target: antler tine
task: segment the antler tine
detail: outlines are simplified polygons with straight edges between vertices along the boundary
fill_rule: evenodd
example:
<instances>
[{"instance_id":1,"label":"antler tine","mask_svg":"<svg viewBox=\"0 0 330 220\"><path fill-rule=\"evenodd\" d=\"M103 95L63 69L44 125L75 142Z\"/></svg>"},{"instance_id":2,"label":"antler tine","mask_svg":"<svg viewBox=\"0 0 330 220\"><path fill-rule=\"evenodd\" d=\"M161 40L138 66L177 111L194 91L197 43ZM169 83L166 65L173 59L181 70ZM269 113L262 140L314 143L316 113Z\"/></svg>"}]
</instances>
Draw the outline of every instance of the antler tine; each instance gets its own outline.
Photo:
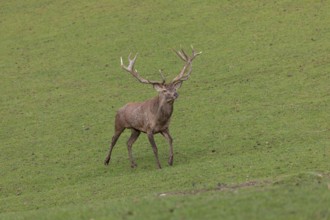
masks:
<instances>
[{"instance_id":1,"label":"antler tine","mask_svg":"<svg viewBox=\"0 0 330 220\"><path fill-rule=\"evenodd\" d=\"M201 54L202 52L203 51L198 52L197 53L191 44L192 52L193 55L191 61L197 56Z\"/></svg>"},{"instance_id":2,"label":"antler tine","mask_svg":"<svg viewBox=\"0 0 330 220\"><path fill-rule=\"evenodd\" d=\"M180 50L182 51L175 51L178 56L184 61L185 61L185 64L178 76L173 79L171 83L179 81L184 81L188 79L192 71L192 62L194 58L202 53L203 52L200 52L196 53L196 52L193 47L194 46L191 46L192 50L192 56L190 57L185 53L183 49ZM186 73L188 67L190 67L188 73L185 74L185 71Z\"/></svg>"},{"instance_id":3,"label":"antler tine","mask_svg":"<svg viewBox=\"0 0 330 220\"><path fill-rule=\"evenodd\" d=\"M181 54L185 59L186 62L189 58L188 56L182 48L181 50Z\"/></svg>"},{"instance_id":4,"label":"antler tine","mask_svg":"<svg viewBox=\"0 0 330 220\"><path fill-rule=\"evenodd\" d=\"M188 73L184 75L179 79L176 81L184 81L188 80L189 77L192 71L192 66L191 64L188 72Z\"/></svg>"},{"instance_id":5,"label":"antler tine","mask_svg":"<svg viewBox=\"0 0 330 220\"><path fill-rule=\"evenodd\" d=\"M128 57L129 63L129 64L128 68L132 70L135 70L136 72L138 71L134 69L135 62L137 58L138 53L135 55L133 59L129 58L131 57L131 52Z\"/></svg>"},{"instance_id":6,"label":"antler tine","mask_svg":"<svg viewBox=\"0 0 330 220\"><path fill-rule=\"evenodd\" d=\"M120 58L121 62L121 67L128 72L131 73L132 76L136 78L139 82L147 84L163 84L165 82L163 77L163 82L153 81L145 79L141 77L136 69L134 69L135 62L138 54L135 55L133 59L131 59L131 52L128 57L129 62L128 66L126 66L124 65L122 57Z\"/></svg>"},{"instance_id":7,"label":"antler tine","mask_svg":"<svg viewBox=\"0 0 330 220\"><path fill-rule=\"evenodd\" d=\"M160 74L162 78L162 83L164 84L166 81L166 79L163 74L162 69L159 69Z\"/></svg>"},{"instance_id":8,"label":"antler tine","mask_svg":"<svg viewBox=\"0 0 330 220\"><path fill-rule=\"evenodd\" d=\"M183 50L181 50L181 51L177 51L174 49L172 49L179 57L180 58L184 61L187 61L187 56ZM181 52L182 51L183 51L183 53Z\"/></svg>"}]
</instances>

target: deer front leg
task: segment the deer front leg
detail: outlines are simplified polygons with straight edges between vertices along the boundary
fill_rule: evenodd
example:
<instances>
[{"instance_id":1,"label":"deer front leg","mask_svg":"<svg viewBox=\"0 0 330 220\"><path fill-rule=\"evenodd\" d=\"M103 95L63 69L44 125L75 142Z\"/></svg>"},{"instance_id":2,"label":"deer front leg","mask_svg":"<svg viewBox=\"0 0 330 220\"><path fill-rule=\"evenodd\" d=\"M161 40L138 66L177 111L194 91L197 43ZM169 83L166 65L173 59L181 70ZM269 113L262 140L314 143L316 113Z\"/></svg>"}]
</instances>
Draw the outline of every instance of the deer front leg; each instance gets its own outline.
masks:
<instances>
[{"instance_id":1,"label":"deer front leg","mask_svg":"<svg viewBox=\"0 0 330 220\"><path fill-rule=\"evenodd\" d=\"M130 137L127 143L128 151L129 158L131 163L131 167L133 168L137 167L137 165L134 160L132 154L132 146L139 136L141 132L135 129L132 129L132 132Z\"/></svg>"},{"instance_id":2,"label":"deer front leg","mask_svg":"<svg viewBox=\"0 0 330 220\"><path fill-rule=\"evenodd\" d=\"M152 132L148 132L148 135L147 133L149 141L153 149L154 154L156 159L157 164L159 169L161 169L161 165L159 161L158 155L158 151L154 138L154 134Z\"/></svg>"},{"instance_id":3,"label":"deer front leg","mask_svg":"<svg viewBox=\"0 0 330 220\"><path fill-rule=\"evenodd\" d=\"M171 167L173 164L173 140L170 134L168 129L165 130L160 133L165 137L165 138L168 142L170 147L169 158L168 163Z\"/></svg>"},{"instance_id":4,"label":"deer front leg","mask_svg":"<svg viewBox=\"0 0 330 220\"><path fill-rule=\"evenodd\" d=\"M121 130L116 130L114 136L112 138L111 145L110 143L109 153L108 153L106 158L104 162L105 165L109 165L110 160L112 151L114 146L115 146L116 143L121 134L124 130L125 129L119 129Z\"/></svg>"}]
</instances>

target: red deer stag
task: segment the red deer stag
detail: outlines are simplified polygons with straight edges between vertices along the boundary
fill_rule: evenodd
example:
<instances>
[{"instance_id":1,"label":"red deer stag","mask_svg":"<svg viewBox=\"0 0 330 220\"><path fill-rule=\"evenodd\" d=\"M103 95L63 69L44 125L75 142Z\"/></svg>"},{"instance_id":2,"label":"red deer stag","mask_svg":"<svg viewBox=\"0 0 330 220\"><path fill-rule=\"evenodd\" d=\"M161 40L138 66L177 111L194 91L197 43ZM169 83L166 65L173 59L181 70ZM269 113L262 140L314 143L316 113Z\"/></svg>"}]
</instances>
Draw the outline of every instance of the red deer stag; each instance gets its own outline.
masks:
<instances>
[{"instance_id":1,"label":"red deer stag","mask_svg":"<svg viewBox=\"0 0 330 220\"><path fill-rule=\"evenodd\" d=\"M131 135L127 143L129 160L132 168L136 167L137 165L134 160L132 154L132 146L142 132L147 134L155 156L158 168L162 168L159 160L157 147L154 138L154 134L161 133L169 143L170 149L168 164L173 165L173 151L172 138L169 132L169 126L170 120L173 110L173 103L178 97L177 89L181 87L183 81L188 79L192 71L192 60L202 52L196 53L192 47L192 55L188 56L182 49L179 51L174 51L185 63L180 73L170 83L166 83L161 71L160 71L163 81L153 81L142 78L134 67L137 55L131 60L130 54L128 58L129 62L129 66L125 66L121 57L121 67L128 72L141 83L147 84L151 84L158 93L158 96L146 101L138 103L129 103L118 110L115 119L115 132L111 142L109 152L104 162L105 166L109 164L112 151L120 135L126 128L131 129Z\"/></svg>"}]
</instances>

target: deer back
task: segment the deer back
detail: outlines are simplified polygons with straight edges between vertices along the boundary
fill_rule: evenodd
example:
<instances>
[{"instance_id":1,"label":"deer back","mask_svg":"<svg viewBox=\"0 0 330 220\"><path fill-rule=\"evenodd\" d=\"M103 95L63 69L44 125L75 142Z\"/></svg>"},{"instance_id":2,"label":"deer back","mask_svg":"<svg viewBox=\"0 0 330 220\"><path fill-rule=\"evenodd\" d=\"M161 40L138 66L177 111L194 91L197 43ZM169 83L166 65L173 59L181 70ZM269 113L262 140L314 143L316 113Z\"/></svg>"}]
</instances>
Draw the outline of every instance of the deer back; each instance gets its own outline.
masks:
<instances>
[{"instance_id":1,"label":"deer back","mask_svg":"<svg viewBox=\"0 0 330 220\"><path fill-rule=\"evenodd\" d=\"M158 96L144 102L134 103L129 103L124 106L118 110L116 118L116 123L122 127L129 128L133 128L140 131L147 133L148 131L152 131L156 133L163 130L168 127L173 110L173 104L166 103L162 103L162 101L159 96Z\"/></svg>"}]
</instances>

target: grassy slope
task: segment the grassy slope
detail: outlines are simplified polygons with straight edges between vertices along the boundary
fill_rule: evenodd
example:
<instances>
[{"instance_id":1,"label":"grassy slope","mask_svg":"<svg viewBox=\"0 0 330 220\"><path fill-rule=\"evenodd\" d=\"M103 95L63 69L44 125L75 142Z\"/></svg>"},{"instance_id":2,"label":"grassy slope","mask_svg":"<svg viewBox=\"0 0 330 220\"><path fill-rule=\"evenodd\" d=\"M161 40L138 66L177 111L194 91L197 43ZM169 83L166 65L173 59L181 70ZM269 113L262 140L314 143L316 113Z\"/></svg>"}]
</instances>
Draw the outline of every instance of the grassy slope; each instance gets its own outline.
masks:
<instances>
[{"instance_id":1,"label":"grassy slope","mask_svg":"<svg viewBox=\"0 0 330 220\"><path fill-rule=\"evenodd\" d=\"M29 218L72 219L135 218L147 215L154 218L193 218L210 217L269 219L288 218L325 219L330 218L329 136L330 58L329 4L323 1L307 1L296 3L289 1L266 2L262 1L235 2L231 1L142 1L84 1L45 1L29 0L0 2L0 88L1 96L0 117L1 121L0 136L0 219ZM144 76L154 79L158 77L157 70L162 67L171 79L183 65L169 49L181 45L187 49L191 43L204 54L196 59L192 78L183 85L177 102L171 128L175 141L175 165L167 168L167 144L161 137L157 138L163 170L156 170L153 155L145 137L141 136L133 148L139 167L135 171L129 168L125 144L128 132L120 139L114 152L110 167L103 167L103 162L113 130L113 119L116 109L129 101L143 100L156 94L152 89L138 83L119 69L119 57L131 52L139 52L137 67Z\"/></svg>"}]
</instances>

